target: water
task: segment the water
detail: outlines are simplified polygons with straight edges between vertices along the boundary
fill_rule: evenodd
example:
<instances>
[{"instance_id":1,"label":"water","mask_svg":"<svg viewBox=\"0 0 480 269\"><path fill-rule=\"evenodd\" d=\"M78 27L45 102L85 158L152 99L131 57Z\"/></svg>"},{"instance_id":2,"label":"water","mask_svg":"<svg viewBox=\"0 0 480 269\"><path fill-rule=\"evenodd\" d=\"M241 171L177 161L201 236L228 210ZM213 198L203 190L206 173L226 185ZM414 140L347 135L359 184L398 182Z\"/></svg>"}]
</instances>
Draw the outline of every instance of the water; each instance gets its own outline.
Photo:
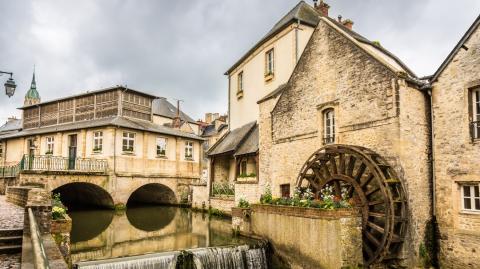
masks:
<instances>
[{"instance_id":1,"label":"water","mask_svg":"<svg viewBox=\"0 0 480 269\"><path fill-rule=\"evenodd\" d=\"M233 236L230 219L209 218L206 214L194 212L189 209L173 207L151 206L130 208L123 212L117 212L106 210L73 211L68 213L72 217L71 248L71 255L73 264L80 264L79 268L98 269L138 269L142 268L161 269L174 269L180 256L185 254L180 250L188 250L196 269L209 268L236 269L267 268L265 251L263 247L258 247L258 242L246 238Z\"/></svg>"}]
</instances>

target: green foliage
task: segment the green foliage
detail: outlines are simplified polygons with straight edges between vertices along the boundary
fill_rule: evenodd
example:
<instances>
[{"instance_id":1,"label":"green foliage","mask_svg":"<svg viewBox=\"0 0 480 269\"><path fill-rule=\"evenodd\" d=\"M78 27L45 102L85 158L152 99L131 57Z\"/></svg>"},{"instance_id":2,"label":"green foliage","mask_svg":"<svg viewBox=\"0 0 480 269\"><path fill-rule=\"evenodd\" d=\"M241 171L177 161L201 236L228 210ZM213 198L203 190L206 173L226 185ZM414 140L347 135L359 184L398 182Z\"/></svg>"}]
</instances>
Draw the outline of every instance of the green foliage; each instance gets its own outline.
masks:
<instances>
[{"instance_id":1,"label":"green foliage","mask_svg":"<svg viewBox=\"0 0 480 269\"><path fill-rule=\"evenodd\" d=\"M272 192L270 186L266 185L268 186L265 187L264 194L262 194L260 198L260 202L263 204L268 204L272 203L273 199Z\"/></svg>"},{"instance_id":2,"label":"green foliage","mask_svg":"<svg viewBox=\"0 0 480 269\"><path fill-rule=\"evenodd\" d=\"M66 214L66 209L61 207L55 206L53 206L52 209L52 217L54 220L63 219Z\"/></svg>"},{"instance_id":3,"label":"green foliage","mask_svg":"<svg viewBox=\"0 0 480 269\"><path fill-rule=\"evenodd\" d=\"M242 198L240 198L238 205L238 207L243 208L250 208L250 204L249 203L246 199Z\"/></svg>"},{"instance_id":4,"label":"green foliage","mask_svg":"<svg viewBox=\"0 0 480 269\"><path fill-rule=\"evenodd\" d=\"M114 209L114 210L119 211L127 210L126 209L126 205L122 203L117 203L119 204L115 204Z\"/></svg>"},{"instance_id":5,"label":"green foliage","mask_svg":"<svg viewBox=\"0 0 480 269\"><path fill-rule=\"evenodd\" d=\"M434 267L435 268L439 268L438 262L438 258L437 254L439 253L438 235L439 233L438 229L438 225L434 216L433 218L428 221L426 225L424 241L419 247L419 254L422 261L422 265L426 268Z\"/></svg>"},{"instance_id":6,"label":"green foliage","mask_svg":"<svg viewBox=\"0 0 480 269\"><path fill-rule=\"evenodd\" d=\"M214 208L209 208L208 213L211 216L221 217L225 216L225 213L222 211L218 209Z\"/></svg>"},{"instance_id":7,"label":"green foliage","mask_svg":"<svg viewBox=\"0 0 480 269\"><path fill-rule=\"evenodd\" d=\"M188 199L189 193L188 188L187 190L183 190L180 194L180 202L183 203L188 203Z\"/></svg>"},{"instance_id":8,"label":"green foliage","mask_svg":"<svg viewBox=\"0 0 480 269\"><path fill-rule=\"evenodd\" d=\"M248 174L241 174L237 177L240 178L245 178L252 177L256 177L256 173L252 173Z\"/></svg>"}]
</instances>

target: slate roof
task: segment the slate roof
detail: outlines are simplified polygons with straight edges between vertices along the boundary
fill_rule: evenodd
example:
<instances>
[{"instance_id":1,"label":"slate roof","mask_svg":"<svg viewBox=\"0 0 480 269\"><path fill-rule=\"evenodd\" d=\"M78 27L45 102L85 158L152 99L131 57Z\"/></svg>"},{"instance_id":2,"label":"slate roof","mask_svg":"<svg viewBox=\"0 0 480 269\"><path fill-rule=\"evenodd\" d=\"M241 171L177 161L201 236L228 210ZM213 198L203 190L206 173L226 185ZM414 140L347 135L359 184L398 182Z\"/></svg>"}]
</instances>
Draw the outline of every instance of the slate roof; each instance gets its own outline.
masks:
<instances>
[{"instance_id":1,"label":"slate roof","mask_svg":"<svg viewBox=\"0 0 480 269\"><path fill-rule=\"evenodd\" d=\"M178 109L165 98L159 98L155 100L154 99L152 108L154 116L155 115L157 115L173 119L174 118L176 117L176 110ZM196 123L196 121L182 111L180 111L180 117L181 119L190 123Z\"/></svg>"},{"instance_id":2,"label":"slate roof","mask_svg":"<svg viewBox=\"0 0 480 269\"><path fill-rule=\"evenodd\" d=\"M214 135L218 133L229 125L226 124L221 124L218 129L218 131L215 127L215 124L210 124L205 127L202 132L202 137L206 137Z\"/></svg>"},{"instance_id":3,"label":"slate roof","mask_svg":"<svg viewBox=\"0 0 480 269\"><path fill-rule=\"evenodd\" d=\"M235 152L235 156L250 154L258 152L259 146L259 130L258 125L255 125L254 129L249 133L247 137Z\"/></svg>"},{"instance_id":4,"label":"slate roof","mask_svg":"<svg viewBox=\"0 0 480 269\"><path fill-rule=\"evenodd\" d=\"M20 119L14 119L7 121L5 124L0 127L0 134L10 132L16 131L22 129L22 120Z\"/></svg>"},{"instance_id":5,"label":"slate roof","mask_svg":"<svg viewBox=\"0 0 480 269\"><path fill-rule=\"evenodd\" d=\"M67 131L107 126L115 126L157 133L188 138L196 140L202 140L204 139L196 135L184 132L150 122L138 120L133 120L123 117L110 117L112 118L96 119L97 120L80 121L72 123L51 126L31 129L26 129L12 133L0 134L0 139L20 137L28 136L32 135L52 133L62 131Z\"/></svg>"},{"instance_id":6,"label":"slate roof","mask_svg":"<svg viewBox=\"0 0 480 269\"><path fill-rule=\"evenodd\" d=\"M272 37L283 30L292 23L296 22L313 27L315 27L320 19L320 14L312 6L308 4L301 0L297 5L276 23L270 31L245 54L231 67L224 73L227 75L233 71L237 67L252 53L261 46Z\"/></svg>"},{"instance_id":7,"label":"slate roof","mask_svg":"<svg viewBox=\"0 0 480 269\"><path fill-rule=\"evenodd\" d=\"M233 153L239 148L256 125L256 121L245 124L245 125L230 131L225 135L215 144L212 147L208 152L208 155L211 156L226 154Z\"/></svg>"},{"instance_id":8,"label":"slate roof","mask_svg":"<svg viewBox=\"0 0 480 269\"><path fill-rule=\"evenodd\" d=\"M479 15L474 22L467 31L447 57L437 70L433 76L431 80L431 82L435 82L443 71L453 59L454 57L457 53L465 44L474 32L476 31L480 24L480 15Z\"/></svg>"}]
</instances>

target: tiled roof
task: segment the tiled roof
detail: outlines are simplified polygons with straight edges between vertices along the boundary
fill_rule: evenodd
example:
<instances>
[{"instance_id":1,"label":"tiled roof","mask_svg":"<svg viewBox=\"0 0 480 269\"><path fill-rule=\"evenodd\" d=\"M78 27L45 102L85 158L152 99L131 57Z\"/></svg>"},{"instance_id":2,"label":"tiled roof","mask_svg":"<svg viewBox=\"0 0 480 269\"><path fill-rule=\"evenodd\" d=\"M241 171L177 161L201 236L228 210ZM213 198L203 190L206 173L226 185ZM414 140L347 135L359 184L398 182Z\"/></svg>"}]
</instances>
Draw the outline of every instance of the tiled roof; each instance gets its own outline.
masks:
<instances>
[{"instance_id":1,"label":"tiled roof","mask_svg":"<svg viewBox=\"0 0 480 269\"><path fill-rule=\"evenodd\" d=\"M22 127L22 120L20 119L11 119L13 120L8 120L5 124L0 127L0 134L8 132L16 131L21 129Z\"/></svg>"},{"instance_id":2,"label":"tiled roof","mask_svg":"<svg viewBox=\"0 0 480 269\"><path fill-rule=\"evenodd\" d=\"M98 119L94 120L82 121L71 123L51 126L38 128L28 129L6 134L0 134L0 139L20 137L28 136L32 135L52 133L64 131L79 130L79 129L92 128L106 126L115 126L157 133L188 138L196 140L204 140L200 137L190 133L183 132L179 130L145 121L137 120L133 120L123 117L112 117L110 118Z\"/></svg>"},{"instance_id":3,"label":"tiled roof","mask_svg":"<svg viewBox=\"0 0 480 269\"><path fill-rule=\"evenodd\" d=\"M255 153L258 151L259 147L259 130L258 125L255 125L254 129L249 133L247 138L243 141L237 150L236 150L234 155L237 156Z\"/></svg>"},{"instance_id":4,"label":"tiled roof","mask_svg":"<svg viewBox=\"0 0 480 269\"><path fill-rule=\"evenodd\" d=\"M211 156L224 154L233 153L239 148L256 125L255 121L244 125L236 129L232 130L225 135L209 150L208 155Z\"/></svg>"}]
</instances>

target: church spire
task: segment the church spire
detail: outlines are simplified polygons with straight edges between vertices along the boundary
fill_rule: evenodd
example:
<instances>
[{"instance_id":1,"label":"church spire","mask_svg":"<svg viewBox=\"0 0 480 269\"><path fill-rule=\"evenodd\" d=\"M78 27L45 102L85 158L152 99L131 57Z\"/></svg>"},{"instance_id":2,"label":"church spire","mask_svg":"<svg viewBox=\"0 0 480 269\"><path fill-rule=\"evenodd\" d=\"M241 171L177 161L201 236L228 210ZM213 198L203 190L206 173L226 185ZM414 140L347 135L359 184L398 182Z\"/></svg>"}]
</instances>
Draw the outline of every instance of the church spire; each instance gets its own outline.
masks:
<instances>
[{"instance_id":1,"label":"church spire","mask_svg":"<svg viewBox=\"0 0 480 269\"><path fill-rule=\"evenodd\" d=\"M35 104L40 103L40 96L38 92L36 86L35 71L35 67L34 65L33 75L31 84L30 88L27 92L25 96L24 105L31 105Z\"/></svg>"}]
</instances>

